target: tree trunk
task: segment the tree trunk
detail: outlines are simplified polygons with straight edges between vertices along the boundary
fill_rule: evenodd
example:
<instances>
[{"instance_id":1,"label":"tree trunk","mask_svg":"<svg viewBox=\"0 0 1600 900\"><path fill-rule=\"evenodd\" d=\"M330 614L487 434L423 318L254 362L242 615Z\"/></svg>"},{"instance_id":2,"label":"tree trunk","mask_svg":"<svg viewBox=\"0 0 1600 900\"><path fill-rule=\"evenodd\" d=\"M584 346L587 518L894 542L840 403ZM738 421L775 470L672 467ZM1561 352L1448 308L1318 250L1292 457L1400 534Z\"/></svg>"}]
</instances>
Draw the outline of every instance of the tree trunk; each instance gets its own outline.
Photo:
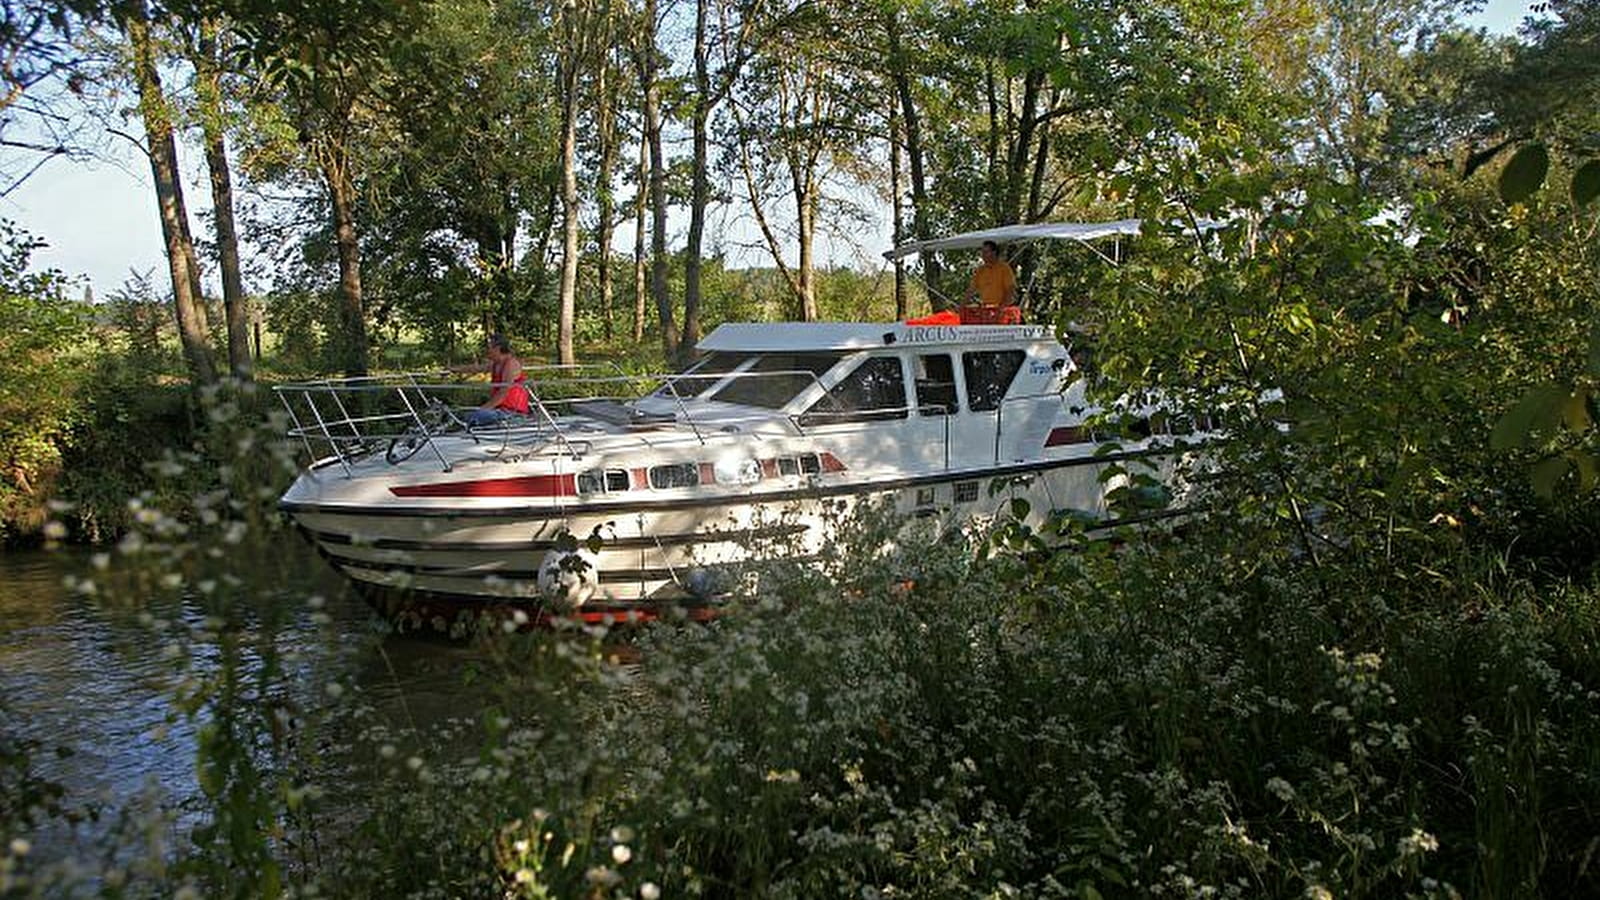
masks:
<instances>
[{"instance_id":1,"label":"tree trunk","mask_svg":"<svg viewBox=\"0 0 1600 900\"><path fill-rule=\"evenodd\" d=\"M576 288L579 248L579 217L576 166L576 133L578 98L578 53L575 45L578 39L575 28L568 28L568 51L570 55L563 65L563 77L562 189L562 203L564 224L562 262L559 291L558 338L558 363L565 365L575 364L574 330L576 307Z\"/></svg>"},{"instance_id":2,"label":"tree trunk","mask_svg":"<svg viewBox=\"0 0 1600 900\"><path fill-rule=\"evenodd\" d=\"M192 381L197 384L212 384L218 379L208 340L203 299L198 291L199 275L187 220L170 112L161 86L149 24L141 7L123 22L133 53L134 72L140 99L140 108L145 128L174 297L174 305L182 348Z\"/></svg>"},{"instance_id":3,"label":"tree trunk","mask_svg":"<svg viewBox=\"0 0 1600 900\"><path fill-rule=\"evenodd\" d=\"M900 116L892 90L888 100L888 143L890 170L892 218L892 246L899 247L904 241L904 202L901 187L901 159ZM904 321L908 315L905 265L902 258L897 256L894 260L894 283L895 315L897 321Z\"/></svg>"},{"instance_id":4,"label":"tree trunk","mask_svg":"<svg viewBox=\"0 0 1600 900\"><path fill-rule=\"evenodd\" d=\"M348 152L342 135L322 134L323 145L318 155L329 191L340 274L341 322L345 374L350 377L360 377L369 374L368 346L360 270L360 251L354 211L356 199Z\"/></svg>"},{"instance_id":5,"label":"tree trunk","mask_svg":"<svg viewBox=\"0 0 1600 900\"><path fill-rule=\"evenodd\" d=\"M641 130L637 167L636 190L634 201L634 306L632 336L635 346L643 341L646 311L647 288L646 221L646 193L649 174L648 153L648 141L642 128Z\"/></svg>"},{"instance_id":6,"label":"tree trunk","mask_svg":"<svg viewBox=\"0 0 1600 900\"><path fill-rule=\"evenodd\" d=\"M1023 187L1030 182L1030 157L1033 150L1035 133L1041 126L1038 110L1040 94L1045 82L1042 71L1032 70L1025 74L1021 107L1017 114L1016 132L1008 154L1005 176L1005 204L995 225L1013 224L1021 221L1026 212ZM1047 121L1042 127L1048 128Z\"/></svg>"},{"instance_id":7,"label":"tree trunk","mask_svg":"<svg viewBox=\"0 0 1600 900\"><path fill-rule=\"evenodd\" d=\"M699 338L699 306L701 297L702 247L707 205L711 196L707 171L709 146L708 125L711 103L711 88L706 34L710 0L696 0L696 19L694 49L694 81L696 94L691 116L692 144L692 174L690 218L684 256L685 291L684 296L684 325L679 354L690 355Z\"/></svg>"},{"instance_id":8,"label":"tree trunk","mask_svg":"<svg viewBox=\"0 0 1600 900\"><path fill-rule=\"evenodd\" d=\"M658 313L664 353L669 364L677 359L679 338L668 288L666 163L662 146L661 89L657 76L656 17L656 0L645 0L643 41L637 57L644 107L644 128L650 156L649 189L652 212L651 237L651 290Z\"/></svg>"},{"instance_id":9,"label":"tree trunk","mask_svg":"<svg viewBox=\"0 0 1600 900\"><path fill-rule=\"evenodd\" d=\"M254 372L250 344L248 299L244 291L235 219L230 165L227 157L223 116L221 75L218 62L215 23L208 21L203 23L195 62L197 73L196 87L212 196L227 329L229 363L233 376L248 381Z\"/></svg>"},{"instance_id":10,"label":"tree trunk","mask_svg":"<svg viewBox=\"0 0 1600 900\"><path fill-rule=\"evenodd\" d=\"M613 220L614 206L611 184L616 155L614 91L608 90L610 63L609 56L601 65L598 77L597 139L599 146L596 186L599 220L596 237L598 261L598 288L605 340L609 343L613 338L613 280L610 266L612 241L615 224Z\"/></svg>"},{"instance_id":11,"label":"tree trunk","mask_svg":"<svg viewBox=\"0 0 1600 900\"><path fill-rule=\"evenodd\" d=\"M905 139L905 149L911 184L912 204L912 226L917 240L932 240L932 225L929 215L929 203L920 128L920 120L912 91L912 81L900 37L898 16L892 15L887 23L892 73L900 103ZM942 273L936 253L922 253L923 281L929 292L930 305L935 311L950 306L937 292Z\"/></svg>"},{"instance_id":12,"label":"tree trunk","mask_svg":"<svg viewBox=\"0 0 1600 900\"><path fill-rule=\"evenodd\" d=\"M798 266L801 291L801 321L816 322L820 317L816 295L816 285L814 255L814 236L817 207L815 193L807 196L799 216L798 251Z\"/></svg>"}]
</instances>

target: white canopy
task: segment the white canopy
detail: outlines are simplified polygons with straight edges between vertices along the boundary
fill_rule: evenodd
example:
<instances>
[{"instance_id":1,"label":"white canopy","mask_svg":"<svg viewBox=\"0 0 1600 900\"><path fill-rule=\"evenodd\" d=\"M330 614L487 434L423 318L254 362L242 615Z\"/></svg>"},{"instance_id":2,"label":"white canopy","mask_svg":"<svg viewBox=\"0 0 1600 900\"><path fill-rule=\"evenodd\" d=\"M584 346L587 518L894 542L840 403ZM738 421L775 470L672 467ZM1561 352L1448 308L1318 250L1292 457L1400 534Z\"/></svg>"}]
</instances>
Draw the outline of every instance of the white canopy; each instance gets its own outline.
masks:
<instances>
[{"instance_id":1,"label":"white canopy","mask_svg":"<svg viewBox=\"0 0 1600 900\"><path fill-rule=\"evenodd\" d=\"M1042 223L1027 225L1013 225L970 232L933 240L906 242L884 253L885 259L894 260L924 252L960 249L977 249L987 240L1002 244L1031 242L1041 240L1071 240L1086 242L1109 237L1138 235L1141 231L1142 219L1126 219L1117 221L1098 223Z\"/></svg>"}]
</instances>

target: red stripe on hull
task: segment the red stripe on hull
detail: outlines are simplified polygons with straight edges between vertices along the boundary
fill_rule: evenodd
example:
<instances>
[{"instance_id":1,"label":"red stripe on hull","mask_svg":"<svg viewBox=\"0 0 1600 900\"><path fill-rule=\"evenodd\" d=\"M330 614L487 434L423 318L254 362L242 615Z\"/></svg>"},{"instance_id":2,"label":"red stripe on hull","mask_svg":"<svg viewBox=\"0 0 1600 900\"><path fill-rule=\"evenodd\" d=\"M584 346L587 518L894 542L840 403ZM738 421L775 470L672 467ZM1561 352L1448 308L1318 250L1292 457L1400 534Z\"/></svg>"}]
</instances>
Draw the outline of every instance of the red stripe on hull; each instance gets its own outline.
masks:
<instances>
[{"instance_id":1,"label":"red stripe on hull","mask_svg":"<svg viewBox=\"0 0 1600 900\"><path fill-rule=\"evenodd\" d=\"M575 476L570 474L557 475L540 475L391 487L391 493L398 497L567 497L576 496Z\"/></svg>"}]
</instances>

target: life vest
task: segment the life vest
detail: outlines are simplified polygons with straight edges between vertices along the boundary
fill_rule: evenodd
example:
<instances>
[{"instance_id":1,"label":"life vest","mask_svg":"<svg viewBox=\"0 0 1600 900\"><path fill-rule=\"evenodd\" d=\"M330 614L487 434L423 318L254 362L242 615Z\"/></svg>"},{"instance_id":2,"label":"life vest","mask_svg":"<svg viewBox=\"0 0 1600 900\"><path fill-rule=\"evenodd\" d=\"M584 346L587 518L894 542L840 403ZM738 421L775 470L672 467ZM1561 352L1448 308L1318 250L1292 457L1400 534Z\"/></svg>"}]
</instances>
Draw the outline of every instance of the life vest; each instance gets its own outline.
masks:
<instances>
[{"instance_id":1,"label":"life vest","mask_svg":"<svg viewBox=\"0 0 1600 900\"><path fill-rule=\"evenodd\" d=\"M523 415L530 414L530 393L526 386L526 372L520 372L496 407L497 408ZM491 370L491 380L497 386L505 383L503 363L496 363Z\"/></svg>"}]
</instances>

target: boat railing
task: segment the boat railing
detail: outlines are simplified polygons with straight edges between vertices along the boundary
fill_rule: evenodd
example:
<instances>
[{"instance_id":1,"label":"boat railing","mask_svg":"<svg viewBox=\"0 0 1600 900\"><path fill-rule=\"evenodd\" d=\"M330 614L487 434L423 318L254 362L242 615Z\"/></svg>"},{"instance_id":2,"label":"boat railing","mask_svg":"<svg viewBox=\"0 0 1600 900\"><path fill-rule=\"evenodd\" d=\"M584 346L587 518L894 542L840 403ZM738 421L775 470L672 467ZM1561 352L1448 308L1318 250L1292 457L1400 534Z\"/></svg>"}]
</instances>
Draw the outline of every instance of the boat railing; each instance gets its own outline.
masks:
<instances>
[{"instance_id":1,"label":"boat railing","mask_svg":"<svg viewBox=\"0 0 1600 900\"><path fill-rule=\"evenodd\" d=\"M672 425L684 425L701 445L721 430L692 413L688 400L675 386L681 375L631 374L616 366L530 366L524 385L530 395L529 414L508 417L489 425L469 425L467 415L486 390L507 385L474 381L443 381L448 373L428 372L322 379L278 385L273 389L291 419L287 436L302 443L315 468L336 464L349 476L353 463L381 450L392 463L427 450L446 472L457 462L435 438L464 436L475 446L491 440L501 445L489 452L499 456L514 445L531 453L554 452L577 459L589 451L590 442L576 431L575 404L609 402L619 406L642 395L641 385L652 387L656 396L669 396L674 411L670 417L632 413L640 418L618 423L641 429ZM725 378L804 378L818 384L817 374L807 369L764 372L728 373ZM726 425L724 415L715 425Z\"/></svg>"}]
</instances>

